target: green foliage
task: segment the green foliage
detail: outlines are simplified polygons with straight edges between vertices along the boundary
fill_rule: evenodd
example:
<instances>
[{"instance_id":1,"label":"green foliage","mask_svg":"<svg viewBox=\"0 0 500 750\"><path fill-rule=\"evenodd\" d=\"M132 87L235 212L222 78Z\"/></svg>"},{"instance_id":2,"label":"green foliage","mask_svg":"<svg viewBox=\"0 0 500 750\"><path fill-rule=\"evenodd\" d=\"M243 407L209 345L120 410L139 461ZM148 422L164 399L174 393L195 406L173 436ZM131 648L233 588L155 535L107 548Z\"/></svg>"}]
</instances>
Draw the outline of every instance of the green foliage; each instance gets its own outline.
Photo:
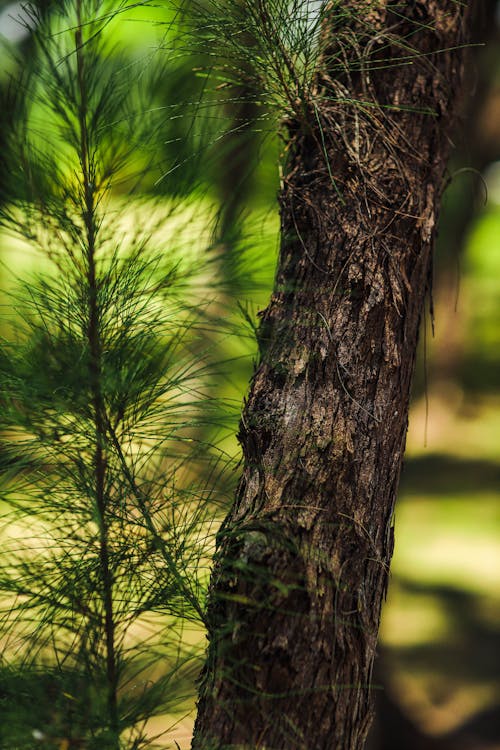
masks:
<instances>
[{"instance_id":1,"label":"green foliage","mask_svg":"<svg viewBox=\"0 0 500 750\"><path fill-rule=\"evenodd\" d=\"M270 107L277 107L280 115L299 113L308 99L321 48L320 31L326 5L322 0L277 0L253 2L249 0L208 0L204 2L194 0L189 7L189 22L195 30L191 35L199 40L200 48L209 44L213 50L214 72L219 78L220 87L245 84L247 88L247 94L252 93L258 103Z\"/></svg>"},{"instance_id":2,"label":"green foliage","mask_svg":"<svg viewBox=\"0 0 500 750\"><path fill-rule=\"evenodd\" d=\"M126 231L132 207L112 197L125 172L131 195L141 180L142 172L131 178L130 163L146 138L153 145L158 124L137 107L142 80L116 53L111 64L104 30L136 3L103 4L94 0L71 0L45 18L33 11L37 56L20 87L18 127L6 156L15 181L14 202L5 194L0 216L3 227L23 237L47 259L46 271L22 284L11 303L16 313L0 357L2 559L0 565L0 633L3 651L0 666L0 697L6 708L3 748L62 747L62 741L89 748L140 748L152 743L145 726L153 715L178 712L199 663L181 635L187 626L203 626L207 569L215 520L225 485L218 481L229 460L214 444L226 420L213 396L214 376L210 365L209 316L203 306L188 304L186 291L202 283L201 248L187 253L172 228L176 207L157 220L160 208L149 208L149 224Z\"/></svg>"}]
</instances>

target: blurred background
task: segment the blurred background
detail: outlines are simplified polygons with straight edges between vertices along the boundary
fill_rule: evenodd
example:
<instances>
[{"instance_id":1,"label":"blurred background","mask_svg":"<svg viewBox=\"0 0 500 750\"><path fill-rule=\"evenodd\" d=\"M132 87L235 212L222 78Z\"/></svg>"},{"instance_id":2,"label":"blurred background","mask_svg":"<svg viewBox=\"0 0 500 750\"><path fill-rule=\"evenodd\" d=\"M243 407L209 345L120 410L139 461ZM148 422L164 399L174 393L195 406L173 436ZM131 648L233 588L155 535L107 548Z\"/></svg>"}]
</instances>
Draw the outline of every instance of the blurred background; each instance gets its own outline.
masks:
<instances>
[{"instance_id":1,"label":"blurred background","mask_svg":"<svg viewBox=\"0 0 500 750\"><path fill-rule=\"evenodd\" d=\"M455 137L436 250L432 298L434 314L427 305L415 378L406 457L396 515L396 543L388 600L383 614L380 653L376 669L377 717L370 741L370 750L442 748L448 750L500 748L500 94L500 5L484 0L467 77L466 95ZM245 395L256 352L247 324L264 305L271 287L278 242L277 192L279 187L278 164L282 145L275 134L275 119L263 116L253 99L226 82L209 94L210 106L199 112L207 80L201 73L213 65L210 50L168 55L167 41L175 26L173 11L161 4L138 9L110 30L113 45L135 65L155 55L161 58L161 73L149 82L143 99L167 114L160 121L151 159L151 142L136 158L114 193L117 201L127 193L138 165L154 164L141 181L138 199L153 196L166 204L180 197L211 221L212 245L218 248L212 271L220 281L216 305L219 313L241 327L242 334L228 336L214 344L213 358L227 361L218 389L220 398L237 406ZM32 37L22 3L1 1L0 8L0 159L16 123L9 80L33 60ZM5 306L5 293L42 262L24 242L0 234L0 278ZM195 687L189 676L191 692L163 746L189 747ZM5 202L17 197L5 169L0 170L1 194ZM153 733L175 722L172 716L150 722ZM237 454L235 437L227 437L223 448ZM39 1L41 12L51 13L52 4ZM190 107L198 113L195 121L185 113ZM204 640L201 632L189 638Z\"/></svg>"}]
</instances>

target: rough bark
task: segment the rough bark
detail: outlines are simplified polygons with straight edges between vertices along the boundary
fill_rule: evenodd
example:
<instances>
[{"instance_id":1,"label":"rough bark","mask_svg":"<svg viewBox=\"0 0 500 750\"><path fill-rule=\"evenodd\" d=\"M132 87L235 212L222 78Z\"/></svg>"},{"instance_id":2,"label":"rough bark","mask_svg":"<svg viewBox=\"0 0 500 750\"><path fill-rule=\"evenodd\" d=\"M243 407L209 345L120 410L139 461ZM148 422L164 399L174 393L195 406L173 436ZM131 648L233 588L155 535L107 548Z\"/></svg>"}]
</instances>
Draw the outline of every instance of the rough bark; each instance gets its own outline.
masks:
<instances>
[{"instance_id":1,"label":"rough bark","mask_svg":"<svg viewBox=\"0 0 500 750\"><path fill-rule=\"evenodd\" d=\"M431 272L432 246L449 148L449 133L462 76L462 52L469 12L465 4L446 0L392 3L351 0L341 7L353 9L351 19L333 9L325 27L328 43L311 98L302 104L304 116L288 121L289 159L280 199L282 240L274 291L260 325L261 357L242 416L239 434L245 463L234 505L220 532L211 589L208 661L202 678L193 749L228 748L291 750L361 750L371 721L371 678L381 606L386 590L393 543L393 511L405 443L410 388L420 319Z\"/></svg>"}]
</instances>

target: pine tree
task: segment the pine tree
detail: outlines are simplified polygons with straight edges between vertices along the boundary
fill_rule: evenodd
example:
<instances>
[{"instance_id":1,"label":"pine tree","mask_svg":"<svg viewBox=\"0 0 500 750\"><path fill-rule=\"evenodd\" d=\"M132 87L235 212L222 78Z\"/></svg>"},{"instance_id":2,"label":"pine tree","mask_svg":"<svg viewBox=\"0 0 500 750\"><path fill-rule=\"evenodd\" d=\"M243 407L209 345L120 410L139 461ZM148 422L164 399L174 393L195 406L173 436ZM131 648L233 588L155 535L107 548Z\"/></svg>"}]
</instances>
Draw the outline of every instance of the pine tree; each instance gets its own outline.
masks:
<instances>
[{"instance_id":1,"label":"pine tree","mask_svg":"<svg viewBox=\"0 0 500 750\"><path fill-rule=\"evenodd\" d=\"M472 4L446 0L388 3L383 0L330 0L312 17L310 3L246 2L242 11L247 26L254 24L256 68L282 98L286 165L280 197L281 247L273 294L261 317L259 336L261 356L242 415L239 435L244 455L244 467L234 504L219 533L208 612L209 648L201 685L193 747L197 750L236 748L248 750L362 750L371 718L371 681L381 606L386 590L393 545L393 512L405 444L409 396L420 318L432 275L432 250L454 119L461 86ZM317 55L308 55L303 35L310 39ZM233 38L242 40L243 23L238 32L231 26Z\"/></svg>"},{"instance_id":2,"label":"pine tree","mask_svg":"<svg viewBox=\"0 0 500 750\"><path fill-rule=\"evenodd\" d=\"M10 177L0 208L2 229L21 238L23 251L36 252L41 270L18 284L9 305L0 362L2 556L0 561L2 748L86 747L107 750L153 746L146 722L157 714L181 715L198 662L182 633L203 626L206 571L215 513L223 489L217 481L228 461L214 443L223 416L212 396L213 377L207 345L207 318L197 290L207 272L201 261L209 235L200 218L200 205L139 197L139 186L149 177L165 118L154 121L155 109L145 97L153 88L144 58L135 64L112 47L110 29L124 22L137 3L66 0L41 13L32 5L29 18L34 56L12 88L16 127L8 135L8 147L2 156ZM187 249L179 225L190 224L198 245ZM199 441L201 431L213 438L210 446Z\"/></svg>"}]
</instances>

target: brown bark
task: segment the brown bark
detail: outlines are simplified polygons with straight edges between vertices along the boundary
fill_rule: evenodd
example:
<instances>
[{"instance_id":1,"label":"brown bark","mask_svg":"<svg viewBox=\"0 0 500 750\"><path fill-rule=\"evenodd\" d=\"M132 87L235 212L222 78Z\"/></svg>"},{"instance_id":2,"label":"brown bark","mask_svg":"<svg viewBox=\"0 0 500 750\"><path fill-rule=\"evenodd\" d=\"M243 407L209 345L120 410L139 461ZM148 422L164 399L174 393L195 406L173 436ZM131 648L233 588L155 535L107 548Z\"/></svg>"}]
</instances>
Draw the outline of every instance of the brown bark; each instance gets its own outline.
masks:
<instances>
[{"instance_id":1,"label":"brown bark","mask_svg":"<svg viewBox=\"0 0 500 750\"><path fill-rule=\"evenodd\" d=\"M245 463L235 503L220 532L211 589L208 661L202 679L193 747L199 750L230 748L290 750L361 750L371 721L371 674L393 543L393 511L405 443L409 396L419 324L430 273L432 244L449 147L448 135L462 76L462 46L469 12L466 5L449 0L392 3L351 0L341 6L353 10L349 22L333 8L328 24L329 41L322 58L322 69L309 100L301 103L305 115L288 122L290 142L287 172L280 196L282 241L274 292L260 324L261 360L253 379L239 428Z\"/></svg>"}]
</instances>

